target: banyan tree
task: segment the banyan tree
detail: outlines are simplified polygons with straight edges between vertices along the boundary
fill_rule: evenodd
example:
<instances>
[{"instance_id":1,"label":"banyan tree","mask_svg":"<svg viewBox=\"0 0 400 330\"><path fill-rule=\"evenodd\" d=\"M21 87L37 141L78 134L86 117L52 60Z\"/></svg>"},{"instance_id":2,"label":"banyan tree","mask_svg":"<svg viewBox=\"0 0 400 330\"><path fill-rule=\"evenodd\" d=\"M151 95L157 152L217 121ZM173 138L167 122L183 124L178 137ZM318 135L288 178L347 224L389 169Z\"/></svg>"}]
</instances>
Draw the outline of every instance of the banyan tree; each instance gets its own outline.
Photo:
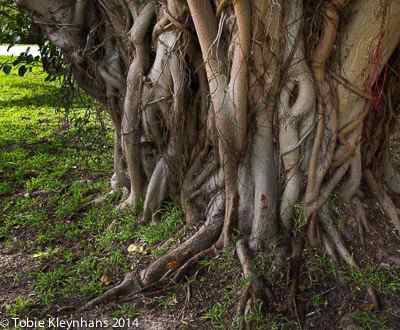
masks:
<instances>
[{"instance_id":1,"label":"banyan tree","mask_svg":"<svg viewBox=\"0 0 400 330\"><path fill-rule=\"evenodd\" d=\"M389 142L396 125L394 118L400 102L399 52L400 32L400 0L73 0L17 0L17 4L31 14L44 35L61 49L65 61L69 64L77 84L106 108L112 120L114 131L114 173L111 179L111 191L126 190L125 197L117 207L125 213L142 201L144 205L140 219L142 223L159 221L156 213L164 199L178 200L184 212L186 223L197 228L193 236L138 272L128 273L123 282L87 304L86 308L157 287L168 281L180 281L203 258L217 255L229 247L234 247L247 282L238 305L238 317L243 316L260 300L266 306L271 302L273 290L254 269L254 261L261 255L271 255L276 271L289 271L290 277L288 292L294 307L304 247L309 245L357 270L360 266L344 241L327 202L333 195L352 206L363 235L367 235L369 226L362 201L366 193L371 193L383 207L394 231L400 232L400 219L390 192L400 193L400 178L390 157ZM371 286L367 291L372 301L378 300Z\"/></svg>"}]
</instances>

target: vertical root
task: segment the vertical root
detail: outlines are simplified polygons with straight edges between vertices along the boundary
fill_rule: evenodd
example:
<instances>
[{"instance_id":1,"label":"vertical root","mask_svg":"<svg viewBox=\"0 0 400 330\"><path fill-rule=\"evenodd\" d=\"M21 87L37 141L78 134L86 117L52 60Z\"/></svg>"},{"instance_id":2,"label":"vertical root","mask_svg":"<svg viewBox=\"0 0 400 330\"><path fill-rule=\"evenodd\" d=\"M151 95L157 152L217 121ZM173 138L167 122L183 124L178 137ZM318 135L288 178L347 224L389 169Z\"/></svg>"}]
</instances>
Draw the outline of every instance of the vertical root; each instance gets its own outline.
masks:
<instances>
[{"instance_id":1,"label":"vertical root","mask_svg":"<svg viewBox=\"0 0 400 330\"><path fill-rule=\"evenodd\" d=\"M326 235L322 235L322 243L325 249L325 250L331 259L336 263L338 262L338 259L335 252L335 249L332 242L331 241Z\"/></svg>"},{"instance_id":2,"label":"vertical root","mask_svg":"<svg viewBox=\"0 0 400 330\"><path fill-rule=\"evenodd\" d=\"M319 195L317 199L313 201L306 205L306 211L307 217L309 217L320 208L324 205L326 201L345 175L350 165L349 163L345 163L339 168L334 172L330 179L321 190Z\"/></svg>"},{"instance_id":3,"label":"vertical root","mask_svg":"<svg viewBox=\"0 0 400 330\"><path fill-rule=\"evenodd\" d=\"M323 29L321 38L317 48L314 53L313 64L313 70L317 81L321 81L325 80L326 70L326 64L331 54L334 43L336 41L337 29L339 22L339 11L343 9L344 5L345 7L350 0L331 0L326 3L324 10L323 17Z\"/></svg>"},{"instance_id":4,"label":"vertical root","mask_svg":"<svg viewBox=\"0 0 400 330\"><path fill-rule=\"evenodd\" d=\"M249 301L251 297L250 288L250 286L246 286L243 291L240 298L239 302L237 306L235 321L236 321L240 330L245 329L246 325L245 320L246 308Z\"/></svg>"},{"instance_id":5,"label":"vertical root","mask_svg":"<svg viewBox=\"0 0 400 330\"><path fill-rule=\"evenodd\" d=\"M396 169L395 169L390 156L389 147L385 152L385 157L383 167L384 165L384 177L385 183L390 190L391 191L395 193L400 194L400 175Z\"/></svg>"},{"instance_id":6,"label":"vertical root","mask_svg":"<svg viewBox=\"0 0 400 330\"><path fill-rule=\"evenodd\" d=\"M272 301L273 297L273 293L264 280L254 273L253 269L251 262L250 252L247 241L242 239L237 242L236 247L236 251L237 255L242 267L244 278L248 280L249 282L248 286L245 288L239 303L237 311L236 319L242 322L243 319L246 313L246 309L259 302L262 303L264 308L267 308L268 304Z\"/></svg>"},{"instance_id":7,"label":"vertical root","mask_svg":"<svg viewBox=\"0 0 400 330\"><path fill-rule=\"evenodd\" d=\"M150 221L157 222L154 216L156 212L161 206L162 201L166 198L170 173L169 172L169 168L165 161L163 156L158 162L154 170L148 185L144 204L143 217L143 223L146 223Z\"/></svg>"},{"instance_id":8,"label":"vertical root","mask_svg":"<svg viewBox=\"0 0 400 330\"><path fill-rule=\"evenodd\" d=\"M359 269L352 255L348 250L345 245L338 230L333 222L328 205L324 205L321 209L319 213L321 224L325 232L332 241L338 253L343 260L350 266L355 269Z\"/></svg>"},{"instance_id":9,"label":"vertical root","mask_svg":"<svg viewBox=\"0 0 400 330\"><path fill-rule=\"evenodd\" d=\"M287 279L289 286L288 302L293 313L300 323L301 317L297 302L297 296L298 288L300 280L301 269L303 262L303 254L305 241L304 238L304 234L298 236L293 239L292 244L292 252L290 258L288 270L287 275Z\"/></svg>"},{"instance_id":10,"label":"vertical root","mask_svg":"<svg viewBox=\"0 0 400 330\"><path fill-rule=\"evenodd\" d=\"M151 2L142 10L130 32L130 39L136 51L136 55L128 70L126 94L124 101L124 116L122 122L123 143L131 185L130 194L127 200L122 203L120 209L131 206L135 206L143 196L145 183L144 180L144 175L141 163L140 141L141 115L140 116L143 81L143 77L148 65L149 50L145 40L145 35L150 26L155 13L155 4Z\"/></svg>"},{"instance_id":11,"label":"vertical root","mask_svg":"<svg viewBox=\"0 0 400 330\"><path fill-rule=\"evenodd\" d=\"M272 113L270 108L258 110L256 116L256 131L254 137L253 145L250 150L251 156L251 168L252 180L254 183L254 219L252 219L252 227L249 244L252 251L258 251L265 248L265 242L272 242L276 239L278 232L277 210L278 204L278 192L277 188L278 184L277 162L275 158L273 140ZM238 221L245 221L243 218Z\"/></svg>"},{"instance_id":12,"label":"vertical root","mask_svg":"<svg viewBox=\"0 0 400 330\"><path fill-rule=\"evenodd\" d=\"M368 185L371 191L379 201L383 209L386 213L398 233L400 233L400 221L396 206L385 190L382 186L378 184L370 170L365 170L364 174Z\"/></svg>"},{"instance_id":13,"label":"vertical root","mask_svg":"<svg viewBox=\"0 0 400 330\"><path fill-rule=\"evenodd\" d=\"M362 170L361 149L361 145L357 145L356 153L353 158L351 162L350 169L349 178L340 189L339 194L345 201L350 201L360 187L362 175Z\"/></svg>"},{"instance_id":14,"label":"vertical root","mask_svg":"<svg viewBox=\"0 0 400 330\"><path fill-rule=\"evenodd\" d=\"M300 123L308 118L313 117L315 109L315 92L312 75L311 71L305 60L305 55L303 29L303 8L302 1L290 1L288 10L289 12L287 25L289 38L287 48L285 52L286 61L289 61L288 66L288 83L283 89L280 96L279 121L280 123L279 133L280 151L286 176L286 186L282 196L282 200L280 209L281 221L288 232L290 232L292 226L291 221L293 207L298 201L302 186L302 175L300 167L300 158L299 145L304 137L299 137ZM297 86L298 94L293 106L289 106L290 95L294 86Z\"/></svg>"},{"instance_id":15,"label":"vertical root","mask_svg":"<svg viewBox=\"0 0 400 330\"><path fill-rule=\"evenodd\" d=\"M359 232L361 241L361 242L365 247L365 234L369 232L370 230L365 210L360 199L357 196L352 199L353 204L355 208L355 216L358 223Z\"/></svg>"}]
</instances>

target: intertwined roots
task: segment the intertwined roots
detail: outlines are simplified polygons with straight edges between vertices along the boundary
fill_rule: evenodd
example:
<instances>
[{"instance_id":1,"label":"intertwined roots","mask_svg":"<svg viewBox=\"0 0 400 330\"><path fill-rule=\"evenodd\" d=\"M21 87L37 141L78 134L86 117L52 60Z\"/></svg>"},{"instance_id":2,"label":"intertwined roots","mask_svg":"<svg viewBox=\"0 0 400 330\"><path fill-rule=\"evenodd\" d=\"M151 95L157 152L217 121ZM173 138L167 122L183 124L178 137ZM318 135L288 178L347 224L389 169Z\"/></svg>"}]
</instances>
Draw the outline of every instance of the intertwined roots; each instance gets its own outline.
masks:
<instances>
[{"instance_id":1,"label":"intertwined roots","mask_svg":"<svg viewBox=\"0 0 400 330\"><path fill-rule=\"evenodd\" d=\"M166 281L181 279L201 258L218 254L224 248L236 244L236 252L249 283L240 300L238 312L241 317L258 301L269 302L273 294L253 270L252 259L260 253L270 253L272 245L281 247L275 255L278 264L289 267L292 279L290 291L294 306L299 268L305 243L320 248L336 259L336 254L352 268L359 268L343 241L326 202L332 193L352 203L363 235L369 229L362 203L361 181L364 177L370 191L377 197L398 232L400 227L397 211L380 178L385 178L392 191L400 192L399 179L386 151L398 102L396 95L399 77L395 73L399 66L397 48L400 38L400 2L396 0L273 0L259 1L191 0L135 1L113 0L56 0L18 0L19 4L31 12L49 38L62 49L78 83L91 95L108 106L115 130L113 190L126 189L128 197L118 207L123 210L145 200L141 222L158 221L156 212L166 198L179 199L186 215L187 224L200 227L194 236L157 260L136 276L129 274L121 284L88 303L87 307L123 296L127 297L153 290ZM375 296L371 287L368 294Z\"/></svg>"}]
</instances>

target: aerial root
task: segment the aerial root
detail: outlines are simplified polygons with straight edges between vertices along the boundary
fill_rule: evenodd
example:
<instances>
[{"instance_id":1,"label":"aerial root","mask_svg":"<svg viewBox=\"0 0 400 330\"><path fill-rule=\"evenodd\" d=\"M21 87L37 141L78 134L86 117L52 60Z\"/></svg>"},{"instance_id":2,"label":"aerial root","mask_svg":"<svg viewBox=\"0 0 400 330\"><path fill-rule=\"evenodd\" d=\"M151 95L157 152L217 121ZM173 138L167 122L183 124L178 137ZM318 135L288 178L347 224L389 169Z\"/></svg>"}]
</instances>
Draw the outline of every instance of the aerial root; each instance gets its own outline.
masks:
<instances>
[{"instance_id":1,"label":"aerial root","mask_svg":"<svg viewBox=\"0 0 400 330\"><path fill-rule=\"evenodd\" d=\"M160 209L161 205L167 194L169 180L170 174L170 169L163 156L158 162L151 176L147 189L144 204L142 223L147 223L151 220L154 224L158 222L157 217L157 210Z\"/></svg>"},{"instance_id":2,"label":"aerial root","mask_svg":"<svg viewBox=\"0 0 400 330\"><path fill-rule=\"evenodd\" d=\"M380 304L379 299L375 290L375 289L370 286L367 289L367 295L369 299L369 302L373 305L374 309L378 309L380 308Z\"/></svg>"},{"instance_id":3,"label":"aerial root","mask_svg":"<svg viewBox=\"0 0 400 330\"><path fill-rule=\"evenodd\" d=\"M355 208L355 216L357 221L358 227L359 232L362 245L365 245L365 236L370 230L365 210L362 204L360 199L358 197L354 197L353 200L353 204Z\"/></svg>"},{"instance_id":4,"label":"aerial root","mask_svg":"<svg viewBox=\"0 0 400 330\"><path fill-rule=\"evenodd\" d=\"M352 255L345 245L341 236L333 221L330 211L329 207L325 204L321 209L319 213L320 222L324 231L331 240L339 255L350 267L357 269L359 268L356 263Z\"/></svg>"},{"instance_id":5,"label":"aerial root","mask_svg":"<svg viewBox=\"0 0 400 330\"><path fill-rule=\"evenodd\" d=\"M226 195L225 219L222 231L217 243L216 244L218 248L224 248L230 246L232 241L232 230L235 223L237 212L239 200L239 196L236 187L234 187L232 193Z\"/></svg>"},{"instance_id":6,"label":"aerial root","mask_svg":"<svg viewBox=\"0 0 400 330\"><path fill-rule=\"evenodd\" d=\"M375 196L378 200L381 206L388 216L398 233L400 233L400 221L396 206L383 187L380 185L378 183L370 170L365 170L365 178L369 187L371 191Z\"/></svg>"},{"instance_id":7,"label":"aerial root","mask_svg":"<svg viewBox=\"0 0 400 330\"><path fill-rule=\"evenodd\" d=\"M341 196L343 200L347 202L351 200L356 193L360 186L362 177L362 168L361 151L361 147L359 144L356 149L356 153L351 161L350 172L347 180L343 184L339 191L339 195Z\"/></svg>"},{"instance_id":8,"label":"aerial root","mask_svg":"<svg viewBox=\"0 0 400 330\"><path fill-rule=\"evenodd\" d=\"M240 329L245 329L246 325L245 320L246 313L246 309L248 302L251 297L250 290L250 286L246 286L243 291L240 298L239 302L237 306L236 315L236 322L238 322L239 328Z\"/></svg>"},{"instance_id":9,"label":"aerial root","mask_svg":"<svg viewBox=\"0 0 400 330\"><path fill-rule=\"evenodd\" d=\"M389 150L385 150L384 170L384 178L386 186L388 187L391 192L395 193L400 194L400 174L395 168L393 164L391 159Z\"/></svg>"},{"instance_id":10,"label":"aerial root","mask_svg":"<svg viewBox=\"0 0 400 330\"><path fill-rule=\"evenodd\" d=\"M301 323L301 317L299 309L297 302L297 295L300 278L301 269L303 262L303 253L305 241L304 239L304 235L300 235L292 240L292 251L289 262L289 266L287 274L287 279L289 286L289 290L288 299L292 313L295 315L299 323Z\"/></svg>"},{"instance_id":11,"label":"aerial root","mask_svg":"<svg viewBox=\"0 0 400 330\"><path fill-rule=\"evenodd\" d=\"M325 203L328 199L330 195L338 185L345 175L350 167L350 163L346 162L333 173L330 179L320 191L317 199L306 200L306 213L308 217L313 214L321 208Z\"/></svg>"},{"instance_id":12,"label":"aerial root","mask_svg":"<svg viewBox=\"0 0 400 330\"><path fill-rule=\"evenodd\" d=\"M238 305L236 318L240 323L240 328L243 329L249 326L246 321L246 316L254 305L261 302L264 309L273 301L273 295L272 291L264 279L254 273L249 249L247 240L241 239L236 243L236 252L242 267L244 278L249 281L248 285L244 288Z\"/></svg>"},{"instance_id":13,"label":"aerial root","mask_svg":"<svg viewBox=\"0 0 400 330\"><path fill-rule=\"evenodd\" d=\"M354 259L352 255L345 245L336 227L333 222L333 219L330 213L329 207L325 205L321 210L320 215L321 223L323 228L329 239L330 239L338 254L350 267L358 271L360 270L360 268ZM371 286L367 286L367 295L369 299L369 302L373 305L374 309L378 309L380 307L378 297L374 289Z\"/></svg>"},{"instance_id":14,"label":"aerial root","mask_svg":"<svg viewBox=\"0 0 400 330\"><path fill-rule=\"evenodd\" d=\"M326 252L331 259L336 263L338 263L338 259L336 254L335 249L331 240L326 235L322 235L322 243Z\"/></svg>"},{"instance_id":15,"label":"aerial root","mask_svg":"<svg viewBox=\"0 0 400 330\"><path fill-rule=\"evenodd\" d=\"M317 214L315 211L309 218L309 219L306 230L307 232L307 236L310 246L316 248L320 246L321 240L320 233L320 229L317 218Z\"/></svg>"}]
</instances>

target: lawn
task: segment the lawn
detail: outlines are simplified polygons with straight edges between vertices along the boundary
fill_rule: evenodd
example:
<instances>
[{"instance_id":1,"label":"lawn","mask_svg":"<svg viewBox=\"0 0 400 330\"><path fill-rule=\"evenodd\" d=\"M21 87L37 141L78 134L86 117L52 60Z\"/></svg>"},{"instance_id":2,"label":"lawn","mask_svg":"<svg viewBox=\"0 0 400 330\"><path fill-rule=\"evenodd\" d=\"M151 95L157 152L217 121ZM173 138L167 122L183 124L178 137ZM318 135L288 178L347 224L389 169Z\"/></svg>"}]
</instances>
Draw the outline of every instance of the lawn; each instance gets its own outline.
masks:
<instances>
[{"instance_id":1,"label":"lawn","mask_svg":"<svg viewBox=\"0 0 400 330\"><path fill-rule=\"evenodd\" d=\"M132 263L130 259L135 259L135 249L127 249L132 242L143 247L136 249L143 254L145 248L158 243L170 235L183 220L179 210L170 204L165 205L164 220L161 225L148 227L135 227L136 216L132 213L122 214L117 212L115 206L120 196L111 195L101 206L91 206L90 201L108 192L110 178L112 174L112 133L105 117L100 124L94 105L77 98L69 112L68 118L58 106L63 95L60 91L59 82L47 82L38 66L21 79L15 69L9 74L0 73L0 280L0 314L7 316L40 315L57 312L57 308L78 304L102 293L106 287L119 282ZM114 307L113 313L119 314L119 308L130 315L136 315L136 311L131 305ZM11 60L6 57L0 57L0 61Z\"/></svg>"}]
</instances>

